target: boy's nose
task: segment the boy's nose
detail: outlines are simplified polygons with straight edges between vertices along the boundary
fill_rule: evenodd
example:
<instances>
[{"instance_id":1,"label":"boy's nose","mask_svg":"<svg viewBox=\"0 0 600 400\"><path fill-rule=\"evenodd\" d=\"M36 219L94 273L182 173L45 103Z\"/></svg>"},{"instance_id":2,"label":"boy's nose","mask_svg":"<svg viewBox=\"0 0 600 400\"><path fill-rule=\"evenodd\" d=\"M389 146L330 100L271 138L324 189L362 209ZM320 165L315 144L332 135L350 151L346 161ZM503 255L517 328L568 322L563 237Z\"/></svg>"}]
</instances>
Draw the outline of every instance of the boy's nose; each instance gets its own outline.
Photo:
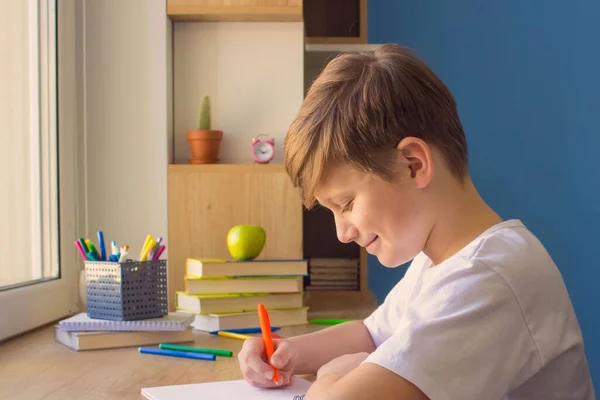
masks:
<instances>
[{"instance_id":1,"label":"boy's nose","mask_svg":"<svg viewBox=\"0 0 600 400\"><path fill-rule=\"evenodd\" d=\"M349 243L355 240L358 235L358 230L351 224L346 222L340 221L336 219L336 230L339 241L343 243Z\"/></svg>"}]
</instances>

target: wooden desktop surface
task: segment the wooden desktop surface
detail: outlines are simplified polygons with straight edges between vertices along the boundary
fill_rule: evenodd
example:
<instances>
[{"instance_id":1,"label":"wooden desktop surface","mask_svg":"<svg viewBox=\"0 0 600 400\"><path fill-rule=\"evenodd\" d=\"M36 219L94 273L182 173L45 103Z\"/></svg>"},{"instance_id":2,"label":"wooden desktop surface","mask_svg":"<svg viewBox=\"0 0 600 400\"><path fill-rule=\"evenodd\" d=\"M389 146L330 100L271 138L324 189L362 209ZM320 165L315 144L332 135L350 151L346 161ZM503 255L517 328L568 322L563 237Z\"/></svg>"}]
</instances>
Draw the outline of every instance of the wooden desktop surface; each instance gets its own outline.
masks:
<instances>
[{"instance_id":1,"label":"wooden desktop surface","mask_svg":"<svg viewBox=\"0 0 600 400\"><path fill-rule=\"evenodd\" d=\"M136 348L83 351L77 352L55 341L53 324L36 330L4 342L0 344L0 399L23 400L91 399L95 400L112 399L142 399L140 392L141 388L146 387L243 379L238 364L237 355L243 345L242 341L210 335L202 332L198 333L194 344L186 343L200 347L227 349L233 351L233 357L217 357L217 361L202 361L144 354L139 354ZM292 327L283 327L277 333L285 337L295 336L326 328L318 325L301 325ZM342 316L319 315L312 318L328 317L335 318L364 318L370 310L352 310L353 317L346 314Z\"/></svg>"}]
</instances>

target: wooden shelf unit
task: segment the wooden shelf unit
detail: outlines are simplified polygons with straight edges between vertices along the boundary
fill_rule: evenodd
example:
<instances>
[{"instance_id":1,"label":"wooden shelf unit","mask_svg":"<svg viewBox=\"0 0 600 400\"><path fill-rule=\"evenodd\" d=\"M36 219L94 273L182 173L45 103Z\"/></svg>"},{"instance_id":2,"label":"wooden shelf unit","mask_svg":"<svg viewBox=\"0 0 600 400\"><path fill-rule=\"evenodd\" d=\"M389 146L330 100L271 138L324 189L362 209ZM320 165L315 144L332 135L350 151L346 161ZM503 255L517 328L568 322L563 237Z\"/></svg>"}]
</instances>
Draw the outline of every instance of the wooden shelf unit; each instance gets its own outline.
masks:
<instances>
[{"instance_id":1,"label":"wooden shelf unit","mask_svg":"<svg viewBox=\"0 0 600 400\"><path fill-rule=\"evenodd\" d=\"M185 261L187 257L227 259L231 258L226 243L226 237L230 228L239 224L261 225L266 230L267 242L258 259L302 258L302 215L300 198L281 165L244 165L222 164L188 165L183 164L168 166L168 277L170 308L174 307L175 292L184 289Z\"/></svg>"},{"instance_id":2,"label":"wooden shelf unit","mask_svg":"<svg viewBox=\"0 0 600 400\"><path fill-rule=\"evenodd\" d=\"M299 22L303 20L302 0L167 0L167 14L173 21L184 22L216 22L220 21L231 22Z\"/></svg>"},{"instance_id":3,"label":"wooden shelf unit","mask_svg":"<svg viewBox=\"0 0 600 400\"><path fill-rule=\"evenodd\" d=\"M204 258L230 258L226 243L226 234L232 226L239 224L254 224L262 226L266 230L267 242L258 259L282 259L305 258L303 247L303 233L306 228L303 224L303 208L298 189L294 188L283 166L279 164L210 164L202 165L174 164L168 166L168 267L169 309L173 311L175 304L175 292L184 289L185 261L187 257ZM367 256L365 250L360 247L360 287L358 291L331 291L305 292L305 305L318 312L351 307L373 308L377 301L367 287Z\"/></svg>"}]
</instances>

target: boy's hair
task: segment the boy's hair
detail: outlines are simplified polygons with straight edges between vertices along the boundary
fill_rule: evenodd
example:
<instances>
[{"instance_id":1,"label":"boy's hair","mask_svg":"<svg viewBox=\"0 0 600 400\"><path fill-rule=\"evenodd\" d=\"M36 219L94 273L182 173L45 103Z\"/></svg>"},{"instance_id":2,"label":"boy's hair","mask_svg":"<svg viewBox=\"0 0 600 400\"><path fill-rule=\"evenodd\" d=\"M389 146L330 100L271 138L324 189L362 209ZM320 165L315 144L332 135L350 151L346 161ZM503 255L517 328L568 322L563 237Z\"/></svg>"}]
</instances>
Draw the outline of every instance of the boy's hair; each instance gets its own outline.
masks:
<instances>
[{"instance_id":1,"label":"boy's hair","mask_svg":"<svg viewBox=\"0 0 600 400\"><path fill-rule=\"evenodd\" d=\"M308 209L315 204L314 191L322 176L326 166L336 163L348 163L361 170L376 174L389 181L392 176L392 157L400 141L407 136L417 137L440 150L453 174L460 179L464 178L468 169L466 140L458 115L454 98L442 81L419 59L406 49L391 43L370 51L342 53L329 63L311 86L296 118L288 130L284 145L284 160L286 169L294 185L301 188L304 204Z\"/></svg>"}]
</instances>

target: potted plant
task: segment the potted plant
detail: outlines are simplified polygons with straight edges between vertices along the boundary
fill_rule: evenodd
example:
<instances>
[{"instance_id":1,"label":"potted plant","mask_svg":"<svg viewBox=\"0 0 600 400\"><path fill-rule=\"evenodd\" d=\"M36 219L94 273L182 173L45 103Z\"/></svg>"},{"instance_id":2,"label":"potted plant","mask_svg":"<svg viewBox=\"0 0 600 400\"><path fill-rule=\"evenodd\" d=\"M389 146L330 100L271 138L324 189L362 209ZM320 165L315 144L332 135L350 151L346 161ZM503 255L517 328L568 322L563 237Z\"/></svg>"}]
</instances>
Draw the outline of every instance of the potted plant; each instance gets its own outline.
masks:
<instances>
[{"instance_id":1,"label":"potted plant","mask_svg":"<svg viewBox=\"0 0 600 400\"><path fill-rule=\"evenodd\" d=\"M187 131L186 136L190 146L191 152L191 157L188 161L192 164L205 164L218 163L219 159L218 157L220 148L221 141L223 136L223 130L211 130L210 105L210 101L209 96L205 96L201 105L198 129Z\"/></svg>"}]
</instances>

